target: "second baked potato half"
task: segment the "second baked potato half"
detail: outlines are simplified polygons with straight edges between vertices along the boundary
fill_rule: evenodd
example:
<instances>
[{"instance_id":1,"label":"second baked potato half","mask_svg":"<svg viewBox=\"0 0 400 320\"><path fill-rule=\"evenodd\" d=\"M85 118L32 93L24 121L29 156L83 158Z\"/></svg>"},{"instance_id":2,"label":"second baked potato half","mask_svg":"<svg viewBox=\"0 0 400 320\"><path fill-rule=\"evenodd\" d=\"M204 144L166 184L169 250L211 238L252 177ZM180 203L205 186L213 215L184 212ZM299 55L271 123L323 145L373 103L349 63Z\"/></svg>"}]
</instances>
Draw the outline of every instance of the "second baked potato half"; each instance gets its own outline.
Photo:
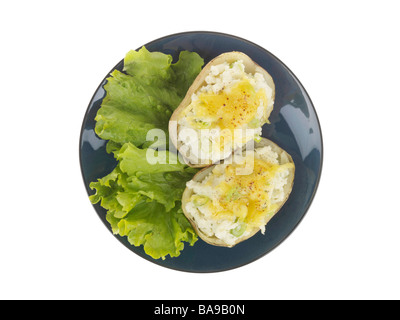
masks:
<instances>
[{"instance_id":1,"label":"second baked potato half","mask_svg":"<svg viewBox=\"0 0 400 320\"><path fill-rule=\"evenodd\" d=\"M246 150L240 155L229 158L222 163L210 166L199 171L187 185L182 198L182 206L184 213L201 239L212 245L218 246L231 247L251 237L260 231L264 234L266 225L281 208L288 198L292 190L295 172L295 166L291 156L284 150L270 140L262 138L260 142L256 142L253 150Z\"/></svg>"}]
</instances>

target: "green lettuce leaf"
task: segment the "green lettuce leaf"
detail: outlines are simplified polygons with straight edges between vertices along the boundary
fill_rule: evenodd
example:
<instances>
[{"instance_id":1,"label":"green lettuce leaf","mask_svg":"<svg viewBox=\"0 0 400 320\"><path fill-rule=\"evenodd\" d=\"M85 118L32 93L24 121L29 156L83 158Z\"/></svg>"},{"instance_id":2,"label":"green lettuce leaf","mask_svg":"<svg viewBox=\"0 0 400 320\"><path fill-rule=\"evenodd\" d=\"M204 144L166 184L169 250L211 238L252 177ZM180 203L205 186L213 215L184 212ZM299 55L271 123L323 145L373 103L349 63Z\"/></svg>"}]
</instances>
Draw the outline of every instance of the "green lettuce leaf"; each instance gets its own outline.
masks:
<instances>
[{"instance_id":1,"label":"green lettuce leaf","mask_svg":"<svg viewBox=\"0 0 400 320\"><path fill-rule=\"evenodd\" d=\"M137 147L130 143L126 143L115 155L120 164L122 170L129 175L132 175L137 172L148 173L179 171L184 171L187 165L180 163L177 155L165 150L142 149Z\"/></svg>"},{"instance_id":2,"label":"green lettuce leaf","mask_svg":"<svg viewBox=\"0 0 400 320\"><path fill-rule=\"evenodd\" d=\"M126 143L116 155L119 162L115 169L108 175L90 184L90 188L97 191L89 198L93 204L98 203L107 210L107 220L111 225L113 233L128 237L128 241L133 245L138 246L143 245L145 252L155 259L164 258L168 254L172 257L177 257L184 246L183 241L189 242L192 246L197 240L197 236L181 210L181 199L186 183L198 171L181 163L173 164L149 164L146 159L147 149L140 149L130 143ZM167 159L176 157L167 151L157 151L166 154Z\"/></svg>"},{"instance_id":3,"label":"green lettuce leaf","mask_svg":"<svg viewBox=\"0 0 400 320\"><path fill-rule=\"evenodd\" d=\"M164 150L159 151L155 151L151 149L140 149L129 143L124 145L117 154L120 170L127 175L124 185L125 189L138 194L143 195L164 205L166 210L168 211L175 207L175 202L181 199L185 186L186 181L190 180L198 170L191 168L186 165L179 162L176 155ZM157 157L159 156L167 161L166 163L149 164L148 160L152 160L153 153Z\"/></svg>"},{"instance_id":4,"label":"green lettuce leaf","mask_svg":"<svg viewBox=\"0 0 400 320\"><path fill-rule=\"evenodd\" d=\"M108 79L104 87L107 93L95 118L96 122L95 131L98 136L105 140L111 140L118 143L122 143L130 142L138 146L142 145L146 140L147 132L152 129L158 128L166 131L169 119L172 113L170 108L157 99L149 95L141 87L136 85L134 79L130 76L115 70Z\"/></svg>"},{"instance_id":5,"label":"green lettuce leaf","mask_svg":"<svg viewBox=\"0 0 400 320\"><path fill-rule=\"evenodd\" d=\"M174 64L170 67L173 71L173 82L177 92L179 96L183 99L194 80L200 72L205 61L198 55L191 52L186 51L182 51L179 56L179 60ZM179 104L179 103L175 106L173 106L173 111Z\"/></svg>"},{"instance_id":6,"label":"green lettuce leaf","mask_svg":"<svg viewBox=\"0 0 400 320\"><path fill-rule=\"evenodd\" d=\"M181 209L177 207L167 213L164 206L155 201L148 202L144 201L137 205L122 219L116 219L110 214L107 215L107 220L111 223L115 225L115 231L122 236L127 236L129 243L138 246L143 245L145 253L156 259L160 258L164 259L167 254L173 257L177 257L184 248L184 242L188 242L191 246L197 241L197 237L190 224L184 216Z\"/></svg>"},{"instance_id":7,"label":"green lettuce leaf","mask_svg":"<svg viewBox=\"0 0 400 320\"><path fill-rule=\"evenodd\" d=\"M124 60L124 73L117 70L112 72L105 85L106 95L96 116L96 123L95 132L100 138L122 144L130 142L137 146L142 146L146 141L147 132L152 129L160 128L168 135L168 122L172 113L181 102L188 88L201 70L204 60L196 53L185 51L181 52L179 59L176 63L172 65L172 57L159 52L150 52L144 47L137 51L129 51ZM169 141L167 137L165 144Z\"/></svg>"},{"instance_id":8,"label":"green lettuce leaf","mask_svg":"<svg viewBox=\"0 0 400 320\"><path fill-rule=\"evenodd\" d=\"M140 79L145 83L151 84L155 82L163 85L164 82L170 78L171 74L170 68L172 63L172 56L164 54L160 52L150 52L143 46L139 51L132 50L127 53L124 60L124 69L127 73L133 77Z\"/></svg>"},{"instance_id":9,"label":"green lettuce leaf","mask_svg":"<svg viewBox=\"0 0 400 320\"><path fill-rule=\"evenodd\" d=\"M133 246L143 246L145 253L156 259L179 256L184 247L184 241L192 245L199 239L181 210L181 197L187 183L198 170L179 162L178 156L166 150L168 145L168 123L172 113L183 99L189 87L202 68L204 61L198 54L186 51L181 52L177 63L172 63L172 57L159 52L150 52L144 47L137 51L131 51L125 56L123 72L116 70L111 73L104 87L106 94L97 113L95 131L100 138L108 141L106 151L114 154L117 164L113 171L104 177L92 182L89 187L96 192L90 196L90 201L94 204L98 203L108 211L106 217L114 234L126 237ZM147 141L147 135L150 129L162 129L166 137L157 141Z\"/></svg>"}]
</instances>

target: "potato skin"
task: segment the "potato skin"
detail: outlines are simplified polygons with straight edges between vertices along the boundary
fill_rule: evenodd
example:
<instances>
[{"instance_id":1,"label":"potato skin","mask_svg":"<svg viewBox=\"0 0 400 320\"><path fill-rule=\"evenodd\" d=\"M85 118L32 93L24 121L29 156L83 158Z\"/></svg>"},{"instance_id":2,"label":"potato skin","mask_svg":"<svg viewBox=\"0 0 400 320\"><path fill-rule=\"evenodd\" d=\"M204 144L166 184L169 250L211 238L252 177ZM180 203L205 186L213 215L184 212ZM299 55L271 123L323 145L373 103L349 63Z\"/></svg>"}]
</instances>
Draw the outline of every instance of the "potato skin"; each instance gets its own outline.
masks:
<instances>
[{"instance_id":1,"label":"potato skin","mask_svg":"<svg viewBox=\"0 0 400 320\"><path fill-rule=\"evenodd\" d=\"M193 227L200 238L204 241L210 244L215 246L228 247L232 247L239 243L244 241L255 235L260 229L255 227L248 236L244 238L240 239L233 245L229 245L225 243L220 239L216 237L210 237L205 234L198 228L193 216L185 209L187 203L190 202L190 198L193 194L193 191L188 188L186 188L183 194L182 199L182 208L185 215ZM263 137L260 142L255 142L254 148L258 148L266 146L270 146L274 152L278 153L279 157L279 164L291 163L295 164L292 158L288 153L273 142ZM292 190L294 181L295 173L295 168L292 169L288 178L288 183L284 187L285 198L279 205L278 209L269 218L265 220L265 226L273 216L277 214L289 197ZM194 181L199 182L203 181L208 174L212 171L215 166L214 164L199 171L192 179Z\"/></svg>"},{"instance_id":2,"label":"potato skin","mask_svg":"<svg viewBox=\"0 0 400 320\"><path fill-rule=\"evenodd\" d=\"M210 72L212 66L220 64L225 62L230 63L234 62L238 60L242 60L245 67L245 72L253 74L257 72L263 75L267 83L272 88L272 102L271 100L267 107L266 118L267 120L272 111L275 97L275 84L270 74L264 69L256 63L248 56L241 52L233 51L231 52L223 53L212 60L204 67L188 90L184 98L172 115L169 122L169 136L176 149L179 151L181 146L178 142L178 138L177 134L178 130L178 121L179 121L181 112L190 104L191 100L192 94L196 92L203 86L206 84L205 79ZM212 164L211 161L203 164L196 163L194 159L187 158L182 155L185 161L189 166L199 168L206 167Z\"/></svg>"}]
</instances>

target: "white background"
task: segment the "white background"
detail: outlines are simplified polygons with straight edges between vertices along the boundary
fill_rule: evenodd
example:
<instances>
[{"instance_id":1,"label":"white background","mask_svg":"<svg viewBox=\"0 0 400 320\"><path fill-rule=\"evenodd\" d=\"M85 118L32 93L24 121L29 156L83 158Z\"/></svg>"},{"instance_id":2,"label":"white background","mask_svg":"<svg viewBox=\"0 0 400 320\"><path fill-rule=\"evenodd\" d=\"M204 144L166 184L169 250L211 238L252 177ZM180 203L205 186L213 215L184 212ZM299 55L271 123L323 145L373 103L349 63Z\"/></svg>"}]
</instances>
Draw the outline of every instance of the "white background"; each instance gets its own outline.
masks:
<instances>
[{"instance_id":1,"label":"white background","mask_svg":"<svg viewBox=\"0 0 400 320\"><path fill-rule=\"evenodd\" d=\"M399 133L400 84L399 11L398 1L187 1L2 1L0 5L0 72L1 191L0 196L0 298L8 299L398 299L400 286ZM322 178L313 204L300 225L284 243L260 260L235 270L212 274L192 274L167 269L146 261L125 248L107 231L90 204L82 181L78 155L79 135L84 113L95 89L106 74L130 50L167 34L197 30L215 31L233 34L259 44L281 59L298 77L310 95L320 119L324 142L324 161Z\"/></svg>"}]
</instances>

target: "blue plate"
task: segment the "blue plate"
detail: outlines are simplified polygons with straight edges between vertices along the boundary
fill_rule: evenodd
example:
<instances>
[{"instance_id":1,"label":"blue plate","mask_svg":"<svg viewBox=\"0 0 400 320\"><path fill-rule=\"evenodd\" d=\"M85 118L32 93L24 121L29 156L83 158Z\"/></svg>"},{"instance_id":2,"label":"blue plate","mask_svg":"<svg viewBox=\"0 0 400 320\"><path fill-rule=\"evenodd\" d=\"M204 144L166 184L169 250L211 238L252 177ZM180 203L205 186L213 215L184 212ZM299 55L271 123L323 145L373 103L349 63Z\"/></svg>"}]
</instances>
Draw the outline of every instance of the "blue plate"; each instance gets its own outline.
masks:
<instances>
[{"instance_id":1,"label":"blue plate","mask_svg":"<svg viewBox=\"0 0 400 320\"><path fill-rule=\"evenodd\" d=\"M295 75L277 58L269 52L256 44L232 35L210 32L187 32L167 36L145 44L148 51L158 51L172 55L175 62L181 50L196 51L207 63L213 58L222 53L232 51L240 51L245 53L272 75L276 86L276 95L274 109L270 118L271 124L263 126L263 136L275 142L292 156L296 167L296 172L292 193L283 207L267 225L265 236L260 233L232 248L213 247L199 239L192 248L187 244L179 257L155 260L145 254L142 247L135 247L129 244L126 237L114 236L123 244L132 251L147 260L164 267L187 272L218 272L240 267L256 260L270 252L287 238L300 222L309 208L317 189L321 173L323 149L321 130L315 109L307 93ZM85 186L89 195L94 193L89 187L89 183L110 173L116 165L114 157L106 152L106 142L97 137L94 131L95 123L94 119L105 95L104 87L108 73L95 92L84 117L79 144L81 169ZM97 203L94 207L98 215L111 233L111 228L106 219L106 211ZM112 69L123 70L123 60Z\"/></svg>"}]
</instances>

